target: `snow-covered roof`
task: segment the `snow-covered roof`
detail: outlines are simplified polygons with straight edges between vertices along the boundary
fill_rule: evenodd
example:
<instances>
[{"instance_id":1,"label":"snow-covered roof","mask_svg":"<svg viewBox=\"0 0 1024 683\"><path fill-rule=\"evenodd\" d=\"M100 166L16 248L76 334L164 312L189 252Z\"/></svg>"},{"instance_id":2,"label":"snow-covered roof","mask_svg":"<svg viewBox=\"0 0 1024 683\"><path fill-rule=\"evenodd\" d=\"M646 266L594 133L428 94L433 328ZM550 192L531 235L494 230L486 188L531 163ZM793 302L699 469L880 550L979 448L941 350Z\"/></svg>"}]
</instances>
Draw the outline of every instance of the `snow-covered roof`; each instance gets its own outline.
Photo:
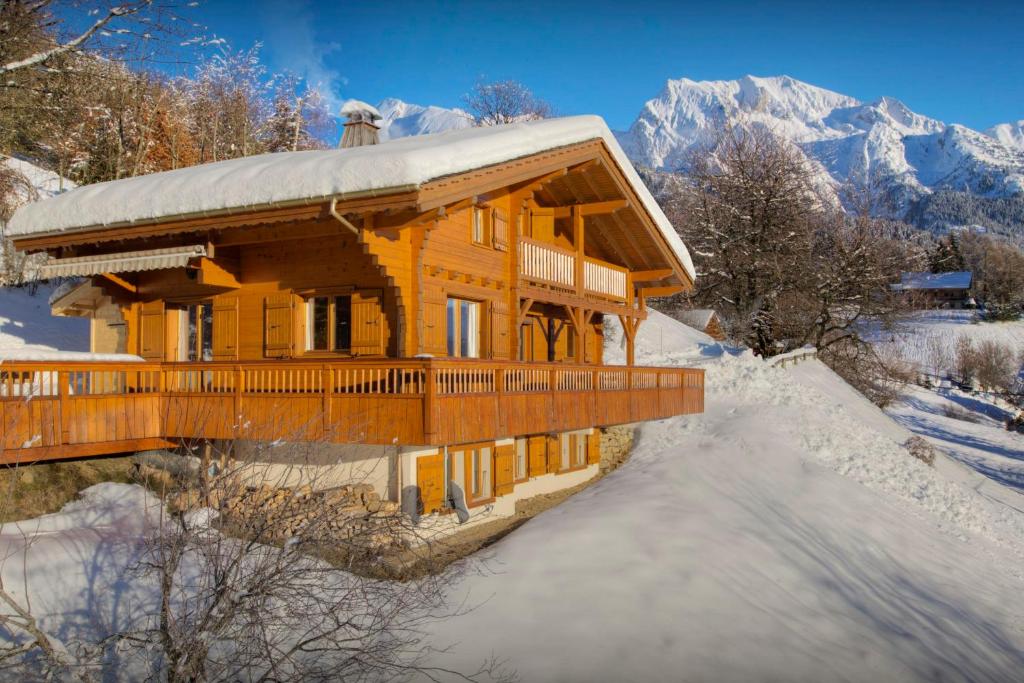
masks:
<instances>
[{"instance_id":1,"label":"snow-covered roof","mask_svg":"<svg viewBox=\"0 0 1024 683\"><path fill-rule=\"evenodd\" d=\"M684 324L688 326L699 330L704 331L716 313L714 309L690 309L681 311L677 314L677 318Z\"/></svg>"},{"instance_id":2,"label":"snow-covered roof","mask_svg":"<svg viewBox=\"0 0 1024 683\"><path fill-rule=\"evenodd\" d=\"M959 271L955 272L937 273L915 272L907 272L901 273L901 281L898 285L894 285L894 289L903 290L926 290L949 289L970 289L972 280L972 273L968 271Z\"/></svg>"},{"instance_id":3,"label":"snow-covered roof","mask_svg":"<svg viewBox=\"0 0 1024 683\"><path fill-rule=\"evenodd\" d=\"M316 201L416 189L429 181L596 139L602 140L690 277L695 277L692 261L678 234L634 169L604 121L599 116L576 116L482 128L472 128L398 139L379 144L351 148L278 153L258 155L81 187L53 198L21 207L9 222L9 236L47 234L83 228L129 224L177 216L209 214L307 200Z\"/></svg>"}]
</instances>

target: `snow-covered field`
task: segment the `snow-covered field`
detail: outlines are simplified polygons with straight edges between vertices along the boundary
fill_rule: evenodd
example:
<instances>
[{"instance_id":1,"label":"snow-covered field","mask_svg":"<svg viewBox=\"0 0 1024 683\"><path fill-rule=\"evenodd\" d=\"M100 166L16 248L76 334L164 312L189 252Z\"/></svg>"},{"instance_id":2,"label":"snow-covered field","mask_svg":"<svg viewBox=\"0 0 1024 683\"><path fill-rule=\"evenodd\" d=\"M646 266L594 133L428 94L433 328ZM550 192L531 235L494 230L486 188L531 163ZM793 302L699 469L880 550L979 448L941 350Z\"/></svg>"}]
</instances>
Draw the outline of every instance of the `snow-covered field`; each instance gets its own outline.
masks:
<instances>
[{"instance_id":1,"label":"snow-covered field","mask_svg":"<svg viewBox=\"0 0 1024 683\"><path fill-rule=\"evenodd\" d=\"M1024 662L1024 501L1020 494L941 455L933 469L914 459L900 445L911 433L874 407L816 360L778 370L746 354L736 354L656 313L640 330L640 360L697 364L707 370L707 413L643 425L633 457L622 467L563 504L536 517L487 550L486 571L466 574L455 587L451 603L475 608L433 625L428 637L438 647L453 646L433 660L437 665L472 671L493 653L525 681L798 680L894 681L911 680L1018 681ZM36 541L28 549L29 586L45 627L66 637L97 637L152 603L145 587L124 577L147 498L135 487L104 485L65 512L19 525ZM0 534L7 553L23 548L17 528L5 524ZM18 586L22 564L8 561L2 569L6 585ZM615 329L608 334L610 356L620 353Z\"/></svg>"}]
</instances>

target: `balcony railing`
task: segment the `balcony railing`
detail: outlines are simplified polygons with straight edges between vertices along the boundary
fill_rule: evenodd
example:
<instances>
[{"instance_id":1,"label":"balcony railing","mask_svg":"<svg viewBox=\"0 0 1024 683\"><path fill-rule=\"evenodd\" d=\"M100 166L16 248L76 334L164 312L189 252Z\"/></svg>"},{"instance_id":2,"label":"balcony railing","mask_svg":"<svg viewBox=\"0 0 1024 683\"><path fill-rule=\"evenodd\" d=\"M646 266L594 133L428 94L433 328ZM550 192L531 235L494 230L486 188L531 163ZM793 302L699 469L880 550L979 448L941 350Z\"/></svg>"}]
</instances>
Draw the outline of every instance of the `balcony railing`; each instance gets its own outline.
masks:
<instances>
[{"instance_id":1,"label":"balcony railing","mask_svg":"<svg viewBox=\"0 0 1024 683\"><path fill-rule=\"evenodd\" d=\"M527 283L561 292L606 299L619 304L629 302L629 271L625 268L589 257L584 257L581 288L578 282L577 254L573 251L527 237L519 237L519 265L520 277Z\"/></svg>"},{"instance_id":2,"label":"balcony railing","mask_svg":"<svg viewBox=\"0 0 1024 683\"><path fill-rule=\"evenodd\" d=\"M159 448L195 438L378 444L444 445L636 422L703 411L703 371L683 368L656 368L433 359L396 359L311 364L298 361L263 361L248 363L5 363L0 366L0 462L9 463Z\"/></svg>"}]
</instances>

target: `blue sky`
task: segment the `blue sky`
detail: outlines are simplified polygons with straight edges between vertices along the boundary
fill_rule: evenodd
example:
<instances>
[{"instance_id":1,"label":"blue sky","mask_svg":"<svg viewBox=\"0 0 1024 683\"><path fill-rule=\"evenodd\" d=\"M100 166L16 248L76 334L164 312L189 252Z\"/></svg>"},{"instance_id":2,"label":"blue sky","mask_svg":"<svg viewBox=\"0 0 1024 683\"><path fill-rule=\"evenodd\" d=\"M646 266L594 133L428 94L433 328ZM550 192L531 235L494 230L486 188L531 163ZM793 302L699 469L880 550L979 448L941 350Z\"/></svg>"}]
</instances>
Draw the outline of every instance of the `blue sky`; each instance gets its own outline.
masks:
<instances>
[{"instance_id":1,"label":"blue sky","mask_svg":"<svg viewBox=\"0 0 1024 683\"><path fill-rule=\"evenodd\" d=\"M478 78L521 80L563 114L598 113L614 128L627 128L645 101L657 95L667 78L731 79L746 75L786 75L869 101L885 94L901 100L919 113L980 129L1024 117L1024 3L877 2L789 2L695 3L568 1L463 2L366 0L355 2L207 0L193 15L238 49L262 40L264 57L272 68L288 67L324 84L338 100L353 97L372 102L391 96L415 103L456 106Z\"/></svg>"}]
</instances>

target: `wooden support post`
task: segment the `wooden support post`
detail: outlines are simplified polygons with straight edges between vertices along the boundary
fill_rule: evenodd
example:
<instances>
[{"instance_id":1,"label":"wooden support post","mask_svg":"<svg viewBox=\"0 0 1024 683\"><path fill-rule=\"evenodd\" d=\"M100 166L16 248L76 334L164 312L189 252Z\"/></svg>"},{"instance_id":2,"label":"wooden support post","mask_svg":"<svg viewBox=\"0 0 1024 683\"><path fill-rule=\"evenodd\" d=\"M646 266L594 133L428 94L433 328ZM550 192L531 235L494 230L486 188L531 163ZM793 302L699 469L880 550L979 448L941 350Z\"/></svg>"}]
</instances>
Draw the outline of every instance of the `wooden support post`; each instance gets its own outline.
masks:
<instances>
[{"instance_id":1,"label":"wooden support post","mask_svg":"<svg viewBox=\"0 0 1024 683\"><path fill-rule=\"evenodd\" d=\"M423 398L423 424L424 440L426 445L434 445L434 441L436 437L435 412L434 408L436 401L437 392L436 381L436 371L432 363L428 362L425 367L424 378L425 384Z\"/></svg>"},{"instance_id":2,"label":"wooden support post","mask_svg":"<svg viewBox=\"0 0 1024 683\"><path fill-rule=\"evenodd\" d=\"M571 212L574 244L576 252L575 272L576 288L577 296L582 297L585 290L585 285L584 281L585 273L584 265L585 261L584 248L585 232L583 215L579 205L573 205Z\"/></svg>"}]
</instances>

